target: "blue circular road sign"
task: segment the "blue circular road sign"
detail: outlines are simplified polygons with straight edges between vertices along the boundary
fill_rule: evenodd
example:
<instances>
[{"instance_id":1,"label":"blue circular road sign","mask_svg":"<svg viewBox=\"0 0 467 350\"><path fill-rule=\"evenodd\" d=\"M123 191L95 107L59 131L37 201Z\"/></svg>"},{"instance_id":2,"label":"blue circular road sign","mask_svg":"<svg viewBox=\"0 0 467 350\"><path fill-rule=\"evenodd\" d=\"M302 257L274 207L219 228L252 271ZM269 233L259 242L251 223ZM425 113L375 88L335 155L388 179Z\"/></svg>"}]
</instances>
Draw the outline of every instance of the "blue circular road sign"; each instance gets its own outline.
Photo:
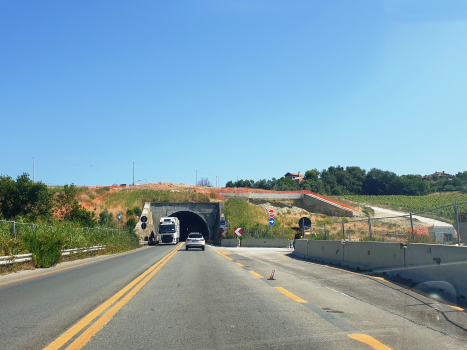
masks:
<instances>
[{"instance_id":1,"label":"blue circular road sign","mask_svg":"<svg viewBox=\"0 0 467 350\"><path fill-rule=\"evenodd\" d=\"M269 223L272 227L275 223L275 222L274 218L270 218L269 221Z\"/></svg>"}]
</instances>

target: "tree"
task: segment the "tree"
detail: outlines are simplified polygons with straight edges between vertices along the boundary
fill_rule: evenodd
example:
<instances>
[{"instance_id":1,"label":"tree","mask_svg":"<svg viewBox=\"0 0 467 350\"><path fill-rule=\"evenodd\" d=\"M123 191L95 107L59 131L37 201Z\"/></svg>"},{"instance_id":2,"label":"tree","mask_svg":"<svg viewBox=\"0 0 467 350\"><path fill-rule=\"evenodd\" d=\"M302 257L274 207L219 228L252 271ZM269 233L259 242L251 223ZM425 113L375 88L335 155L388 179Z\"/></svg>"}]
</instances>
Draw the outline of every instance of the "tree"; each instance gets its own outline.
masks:
<instances>
[{"instance_id":1,"label":"tree","mask_svg":"<svg viewBox=\"0 0 467 350\"><path fill-rule=\"evenodd\" d=\"M299 185L294 181L288 177L283 177L276 181L276 182L273 189L277 191L292 191L299 190Z\"/></svg>"},{"instance_id":2,"label":"tree","mask_svg":"<svg viewBox=\"0 0 467 350\"><path fill-rule=\"evenodd\" d=\"M76 199L77 189L74 184L70 185L66 184L63 189L64 190L58 194L56 201L56 206L57 210L63 213L66 218L68 212L80 205Z\"/></svg>"},{"instance_id":3,"label":"tree","mask_svg":"<svg viewBox=\"0 0 467 350\"><path fill-rule=\"evenodd\" d=\"M47 186L42 183L34 183L29 178L28 173L24 173L18 176L16 182L10 176L0 176L0 214L3 218L10 219L20 216L32 221L41 220L47 220L52 217L53 199L53 194L49 193Z\"/></svg>"},{"instance_id":4,"label":"tree","mask_svg":"<svg viewBox=\"0 0 467 350\"><path fill-rule=\"evenodd\" d=\"M204 178L203 178L199 180L197 185L200 186L208 187L212 187L212 185L207 177L206 177Z\"/></svg>"},{"instance_id":5,"label":"tree","mask_svg":"<svg viewBox=\"0 0 467 350\"><path fill-rule=\"evenodd\" d=\"M111 226L111 225L113 221L113 214L108 212L107 209L104 209L99 215L99 225L102 226L107 227Z\"/></svg>"},{"instance_id":6,"label":"tree","mask_svg":"<svg viewBox=\"0 0 467 350\"><path fill-rule=\"evenodd\" d=\"M94 227L96 224L95 213L87 210L78 203L76 196L78 191L74 184L68 185L67 183L64 187L63 191L58 194L56 201L56 208L59 212L64 220L76 222L83 226L88 227Z\"/></svg>"}]
</instances>

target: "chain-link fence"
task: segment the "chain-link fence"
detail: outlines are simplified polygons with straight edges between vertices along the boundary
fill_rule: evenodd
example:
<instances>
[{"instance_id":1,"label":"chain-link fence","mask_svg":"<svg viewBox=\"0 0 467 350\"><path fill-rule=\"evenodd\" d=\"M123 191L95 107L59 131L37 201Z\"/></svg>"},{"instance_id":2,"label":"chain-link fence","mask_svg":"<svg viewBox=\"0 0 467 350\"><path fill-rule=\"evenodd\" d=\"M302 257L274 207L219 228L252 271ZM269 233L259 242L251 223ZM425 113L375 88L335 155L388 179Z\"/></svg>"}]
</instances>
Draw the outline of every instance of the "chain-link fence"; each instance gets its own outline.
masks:
<instances>
[{"instance_id":1,"label":"chain-link fence","mask_svg":"<svg viewBox=\"0 0 467 350\"><path fill-rule=\"evenodd\" d=\"M345 219L342 221L330 221L309 227L304 229L302 235L309 239L332 240L371 241L415 243L429 243L454 244L467 243L467 202L455 203L421 212L394 216L382 216L381 213L374 213L374 215L367 218L351 220Z\"/></svg>"}]
</instances>

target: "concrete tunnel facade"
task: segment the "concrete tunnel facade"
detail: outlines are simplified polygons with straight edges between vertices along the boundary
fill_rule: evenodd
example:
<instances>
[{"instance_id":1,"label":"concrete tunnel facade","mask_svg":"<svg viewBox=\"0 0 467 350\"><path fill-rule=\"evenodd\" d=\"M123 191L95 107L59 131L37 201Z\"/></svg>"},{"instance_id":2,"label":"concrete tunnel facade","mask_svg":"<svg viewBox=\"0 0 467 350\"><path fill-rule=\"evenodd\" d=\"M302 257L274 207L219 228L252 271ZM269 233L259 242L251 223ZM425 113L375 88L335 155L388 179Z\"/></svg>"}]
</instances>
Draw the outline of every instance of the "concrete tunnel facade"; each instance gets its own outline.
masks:
<instances>
[{"instance_id":1,"label":"concrete tunnel facade","mask_svg":"<svg viewBox=\"0 0 467 350\"><path fill-rule=\"evenodd\" d=\"M150 202L150 209L154 226L154 232L156 232L160 218L165 217L177 217L180 221L180 241L185 241L187 236L191 232L198 232L202 233L206 240L215 241L220 239L221 232L220 225L221 215L223 211L223 203L197 203L179 202L175 203L167 202Z\"/></svg>"}]
</instances>

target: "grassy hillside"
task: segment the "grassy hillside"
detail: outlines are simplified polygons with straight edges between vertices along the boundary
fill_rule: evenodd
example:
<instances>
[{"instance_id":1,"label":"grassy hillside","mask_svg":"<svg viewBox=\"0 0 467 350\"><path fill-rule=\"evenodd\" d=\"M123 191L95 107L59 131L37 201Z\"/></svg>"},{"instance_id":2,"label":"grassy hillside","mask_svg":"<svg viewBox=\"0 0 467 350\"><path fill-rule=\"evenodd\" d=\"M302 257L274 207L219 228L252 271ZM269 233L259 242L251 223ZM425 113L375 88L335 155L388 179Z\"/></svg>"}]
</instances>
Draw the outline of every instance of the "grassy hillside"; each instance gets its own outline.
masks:
<instances>
[{"instance_id":1,"label":"grassy hillside","mask_svg":"<svg viewBox=\"0 0 467 350\"><path fill-rule=\"evenodd\" d=\"M143 189L125 189L112 193L110 193L93 207L92 205L90 209L98 212L106 209L110 212L116 215L120 212L123 214L129 209L136 207L142 208L145 202L192 202L196 203L209 202L213 200L204 194L196 192L183 191L177 192Z\"/></svg>"},{"instance_id":2,"label":"grassy hillside","mask_svg":"<svg viewBox=\"0 0 467 350\"><path fill-rule=\"evenodd\" d=\"M467 195L459 192L452 192L454 193L437 194L433 194L425 196L397 196L393 195L389 196L363 196L357 195L337 197L330 197L334 199L354 202L366 205L373 205L398 210L415 213L453 204L455 202L467 202ZM452 207L450 207L437 210L432 214L436 217L452 220L454 213ZM467 205L462 205L458 208L460 212L467 211Z\"/></svg>"}]
</instances>

